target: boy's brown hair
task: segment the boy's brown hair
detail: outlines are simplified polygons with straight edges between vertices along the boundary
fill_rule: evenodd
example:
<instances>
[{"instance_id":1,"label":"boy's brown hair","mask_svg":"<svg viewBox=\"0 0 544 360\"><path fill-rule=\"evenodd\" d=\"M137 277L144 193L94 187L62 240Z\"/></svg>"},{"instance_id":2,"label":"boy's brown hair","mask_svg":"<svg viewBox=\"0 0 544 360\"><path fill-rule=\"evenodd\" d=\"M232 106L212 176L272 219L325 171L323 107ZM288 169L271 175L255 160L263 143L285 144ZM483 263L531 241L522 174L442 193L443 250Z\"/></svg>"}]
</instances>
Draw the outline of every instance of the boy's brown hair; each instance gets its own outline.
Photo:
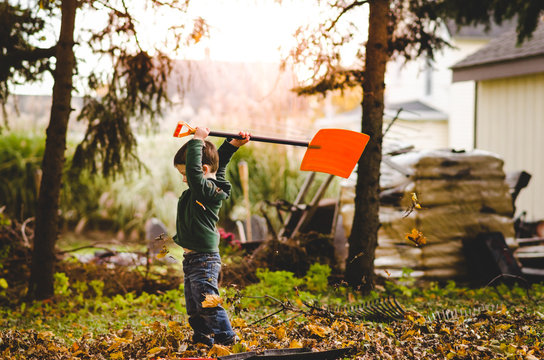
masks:
<instances>
[{"instance_id":1,"label":"boy's brown hair","mask_svg":"<svg viewBox=\"0 0 544 360\"><path fill-rule=\"evenodd\" d=\"M214 173L218 170L219 164L219 157L217 149L215 145L211 142L207 140L204 140L204 146L202 150L202 165L206 165L210 166L210 172ZM174 159L174 166L179 165L186 165L187 142L176 152Z\"/></svg>"}]
</instances>

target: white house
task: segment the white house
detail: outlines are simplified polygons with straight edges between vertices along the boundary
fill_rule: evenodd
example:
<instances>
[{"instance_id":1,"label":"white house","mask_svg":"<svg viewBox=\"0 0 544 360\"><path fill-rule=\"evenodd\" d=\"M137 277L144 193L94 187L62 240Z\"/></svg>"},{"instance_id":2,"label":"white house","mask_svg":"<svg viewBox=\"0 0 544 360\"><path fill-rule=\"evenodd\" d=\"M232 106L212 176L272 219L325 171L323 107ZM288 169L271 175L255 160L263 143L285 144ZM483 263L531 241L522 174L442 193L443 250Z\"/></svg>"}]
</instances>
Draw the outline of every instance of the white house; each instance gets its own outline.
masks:
<instances>
[{"instance_id":1,"label":"white house","mask_svg":"<svg viewBox=\"0 0 544 360\"><path fill-rule=\"evenodd\" d=\"M504 159L505 172L524 170L532 175L528 187L521 192L516 202L517 212L526 211L530 220L539 220L544 218L544 161L542 157L544 150L544 23L541 22L529 40L517 45L516 33L512 30L493 40L479 50L453 65L453 82L474 90L465 97L471 96L474 110L474 115L466 127L474 132L474 147L494 152Z\"/></svg>"},{"instance_id":2,"label":"white house","mask_svg":"<svg viewBox=\"0 0 544 360\"><path fill-rule=\"evenodd\" d=\"M449 24L443 27L443 35L454 46L436 53L434 61L423 58L406 63L401 60L391 61L387 64L385 100L385 129L389 120L397 118L384 140L399 141L413 145L417 149L453 148L470 150L474 148L473 126L474 110L474 85L463 83L452 83L452 73L451 66L473 52L487 44L490 40L515 27L514 22L506 22L499 26L493 23L487 31L484 26L464 27L457 29L455 25ZM316 127L335 126L360 131L361 110L359 106L351 111L339 114L330 113L316 122Z\"/></svg>"}]
</instances>

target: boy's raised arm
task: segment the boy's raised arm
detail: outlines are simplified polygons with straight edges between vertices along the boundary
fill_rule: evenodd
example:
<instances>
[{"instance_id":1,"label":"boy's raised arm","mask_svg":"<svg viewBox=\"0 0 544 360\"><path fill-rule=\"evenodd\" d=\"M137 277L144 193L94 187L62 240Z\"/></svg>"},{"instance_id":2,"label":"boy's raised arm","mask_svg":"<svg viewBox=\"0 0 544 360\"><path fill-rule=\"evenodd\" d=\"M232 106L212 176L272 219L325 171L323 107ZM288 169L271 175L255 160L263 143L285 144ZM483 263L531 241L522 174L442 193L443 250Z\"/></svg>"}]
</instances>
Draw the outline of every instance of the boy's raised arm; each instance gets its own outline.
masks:
<instances>
[{"instance_id":1,"label":"boy's raised arm","mask_svg":"<svg viewBox=\"0 0 544 360\"><path fill-rule=\"evenodd\" d=\"M219 156L219 167L216 176L219 179L225 179L226 171L226 167L232 156L235 151L241 146L245 145L250 139L250 133L241 131L238 133L245 138L243 139L231 139L230 141L226 141L220 146L218 150ZM227 149L230 147L232 149Z\"/></svg>"}]
</instances>

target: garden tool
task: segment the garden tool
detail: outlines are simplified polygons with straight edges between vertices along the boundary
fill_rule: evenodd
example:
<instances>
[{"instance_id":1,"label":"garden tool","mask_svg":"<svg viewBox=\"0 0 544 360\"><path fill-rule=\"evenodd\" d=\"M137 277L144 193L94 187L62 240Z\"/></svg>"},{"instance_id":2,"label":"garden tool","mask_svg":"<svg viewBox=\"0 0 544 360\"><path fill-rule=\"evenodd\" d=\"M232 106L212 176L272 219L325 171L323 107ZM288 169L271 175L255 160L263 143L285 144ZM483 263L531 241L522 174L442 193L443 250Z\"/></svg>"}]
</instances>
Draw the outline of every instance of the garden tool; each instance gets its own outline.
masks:
<instances>
[{"instance_id":1,"label":"garden tool","mask_svg":"<svg viewBox=\"0 0 544 360\"><path fill-rule=\"evenodd\" d=\"M322 172L346 178L349 177L362 154L370 138L367 134L343 129L320 129L309 142L251 135L251 141L255 141L289 145L307 147L300 168L301 170L306 171ZM194 133L196 130L181 120L178 124L174 133L174 137L183 137ZM214 131L210 131L209 136L241 139L242 137L238 134ZM185 128L189 130L181 132Z\"/></svg>"},{"instance_id":2,"label":"garden tool","mask_svg":"<svg viewBox=\"0 0 544 360\"><path fill-rule=\"evenodd\" d=\"M246 225L244 241L248 242L252 242L251 214L251 211L249 197L249 177L248 164L244 161L240 161L238 164L239 175L244 198L245 208L246 206Z\"/></svg>"}]
</instances>

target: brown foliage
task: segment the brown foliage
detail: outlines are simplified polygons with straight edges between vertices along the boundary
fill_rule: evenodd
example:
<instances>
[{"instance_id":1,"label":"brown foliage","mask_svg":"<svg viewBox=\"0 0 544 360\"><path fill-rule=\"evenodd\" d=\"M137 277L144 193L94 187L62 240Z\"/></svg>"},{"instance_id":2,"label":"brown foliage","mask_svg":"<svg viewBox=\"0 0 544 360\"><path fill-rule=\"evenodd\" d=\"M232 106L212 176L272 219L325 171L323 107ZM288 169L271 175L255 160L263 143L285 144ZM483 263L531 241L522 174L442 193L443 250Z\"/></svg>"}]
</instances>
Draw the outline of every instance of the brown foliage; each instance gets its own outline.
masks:
<instances>
[{"instance_id":1,"label":"brown foliage","mask_svg":"<svg viewBox=\"0 0 544 360\"><path fill-rule=\"evenodd\" d=\"M245 257L240 263L222 267L221 282L224 286L234 284L240 286L245 286L258 281L256 274L257 268L265 268L271 271L288 271L292 272L297 276L303 276L314 262L329 265L334 272L338 272L338 262L335 256L335 250L330 237L325 235L314 232L311 232L306 234L302 234L291 240L284 242L276 240L271 240L264 242L251 254Z\"/></svg>"}]
</instances>

